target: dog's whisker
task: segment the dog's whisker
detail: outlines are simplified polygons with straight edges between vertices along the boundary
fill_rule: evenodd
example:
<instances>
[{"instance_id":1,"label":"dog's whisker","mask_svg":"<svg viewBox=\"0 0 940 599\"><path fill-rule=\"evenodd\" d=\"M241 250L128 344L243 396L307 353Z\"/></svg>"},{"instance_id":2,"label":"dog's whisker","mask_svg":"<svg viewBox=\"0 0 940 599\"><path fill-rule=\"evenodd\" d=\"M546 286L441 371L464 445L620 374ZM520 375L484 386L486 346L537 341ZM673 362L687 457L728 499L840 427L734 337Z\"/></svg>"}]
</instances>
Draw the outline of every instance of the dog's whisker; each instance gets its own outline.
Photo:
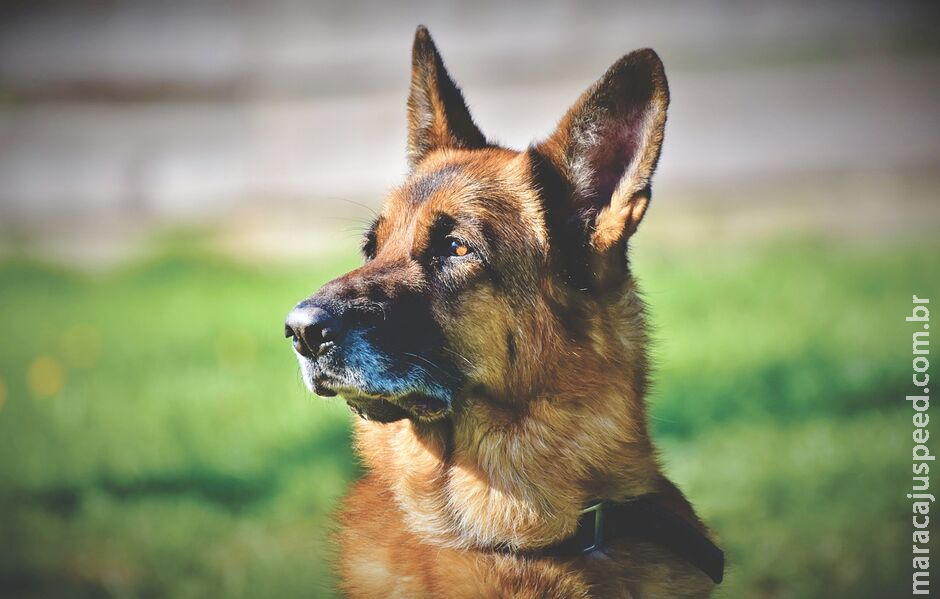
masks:
<instances>
[{"instance_id":1,"label":"dog's whisker","mask_svg":"<svg viewBox=\"0 0 940 599\"><path fill-rule=\"evenodd\" d=\"M337 216L329 216L323 217L323 220L336 221L343 221L355 223L359 226L363 227L364 229L368 227L368 224L361 219L362 218L347 216Z\"/></svg>"},{"instance_id":2,"label":"dog's whisker","mask_svg":"<svg viewBox=\"0 0 940 599\"><path fill-rule=\"evenodd\" d=\"M368 205L361 202L356 201L345 198L333 198L334 200L343 202L357 206L363 208L367 210L371 213L373 217L378 217L378 212L372 207Z\"/></svg>"},{"instance_id":3,"label":"dog's whisker","mask_svg":"<svg viewBox=\"0 0 940 599\"><path fill-rule=\"evenodd\" d=\"M425 357L420 355L408 352L404 352L403 355L411 357L416 358L427 364L440 372L444 375L449 379L454 378L452 374L447 371L444 368ZM416 363L412 365L418 366Z\"/></svg>"},{"instance_id":4,"label":"dog's whisker","mask_svg":"<svg viewBox=\"0 0 940 599\"><path fill-rule=\"evenodd\" d=\"M450 348L443 347L444 350L463 360L468 366L472 367L474 366L472 362L462 354Z\"/></svg>"}]
</instances>

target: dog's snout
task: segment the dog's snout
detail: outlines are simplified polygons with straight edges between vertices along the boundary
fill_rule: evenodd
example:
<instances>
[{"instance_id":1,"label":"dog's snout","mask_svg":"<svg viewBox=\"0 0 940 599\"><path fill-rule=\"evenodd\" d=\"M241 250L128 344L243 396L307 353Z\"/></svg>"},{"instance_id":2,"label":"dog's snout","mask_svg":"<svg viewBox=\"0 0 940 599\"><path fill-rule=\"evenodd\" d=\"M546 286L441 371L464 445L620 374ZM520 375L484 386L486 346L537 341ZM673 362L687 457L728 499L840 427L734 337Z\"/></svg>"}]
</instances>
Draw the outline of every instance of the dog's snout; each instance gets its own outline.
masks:
<instances>
[{"instance_id":1,"label":"dog's snout","mask_svg":"<svg viewBox=\"0 0 940 599\"><path fill-rule=\"evenodd\" d=\"M341 333L340 321L328 311L322 307L303 302L292 310L288 315L285 325L285 336L293 339L293 344L298 353L309 358L322 354L339 341Z\"/></svg>"}]
</instances>

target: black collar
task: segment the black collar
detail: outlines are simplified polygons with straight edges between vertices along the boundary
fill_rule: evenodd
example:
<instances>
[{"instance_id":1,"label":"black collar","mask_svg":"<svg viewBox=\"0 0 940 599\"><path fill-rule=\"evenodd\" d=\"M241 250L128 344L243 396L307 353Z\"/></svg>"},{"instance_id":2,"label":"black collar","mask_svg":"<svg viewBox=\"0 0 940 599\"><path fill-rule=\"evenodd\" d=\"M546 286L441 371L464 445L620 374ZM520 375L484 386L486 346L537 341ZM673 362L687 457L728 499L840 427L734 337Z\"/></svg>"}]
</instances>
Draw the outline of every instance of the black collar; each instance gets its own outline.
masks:
<instances>
[{"instance_id":1,"label":"black collar","mask_svg":"<svg viewBox=\"0 0 940 599\"><path fill-rule=\"evenodd\" d=\"M716 584L722 582L724 570L724 553L698 529L675 513L653 500L652 496L643 496L627 502L602 501L582 511L577 530L571 537L539 551L541 555L553 557L573 557L603 549L606 542L619 538L635 538L650 542L666 548L707 574Z\"/></svg>"}]
</instances>

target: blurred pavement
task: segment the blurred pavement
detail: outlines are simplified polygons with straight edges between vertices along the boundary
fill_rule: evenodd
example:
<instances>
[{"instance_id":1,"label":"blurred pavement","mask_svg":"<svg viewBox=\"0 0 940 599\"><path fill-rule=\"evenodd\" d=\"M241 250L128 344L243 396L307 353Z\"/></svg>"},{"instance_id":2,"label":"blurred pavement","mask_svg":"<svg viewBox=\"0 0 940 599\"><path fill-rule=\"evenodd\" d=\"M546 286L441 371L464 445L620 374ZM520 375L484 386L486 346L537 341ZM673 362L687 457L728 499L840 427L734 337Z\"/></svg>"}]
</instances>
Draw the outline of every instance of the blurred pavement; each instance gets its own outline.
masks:
<instances>
[{"instance_id":1,"label":"blurred pavement","mask_svg":"<svg viewBox=\"0 0 940 599\"><path fill-rule=\"evenodd\" d=\"M590 8L558 3L443 5L364 3L68 3L4 10L0 39L0 235L18 240L105 237L167 223L217 223L244 213L311 227L307 214L361 214L358 203L375 206L404 173L404 108L414 25L427 23L482 129L492 138L517 148L548 134L570 103L620 55L637 47L652 46L664 57L673 95L667 139L657 181L657 197L693 198L700 189L720 189L732 197L756 181L775 186L862 177L866 180L928 179L933 190L940 161L940 50L935 33L938 11L925 5L898 3L739 3L711 2L600 4ZM761 202L765 195L748 193L748 201Z\"/></svg>"}]
</instances>

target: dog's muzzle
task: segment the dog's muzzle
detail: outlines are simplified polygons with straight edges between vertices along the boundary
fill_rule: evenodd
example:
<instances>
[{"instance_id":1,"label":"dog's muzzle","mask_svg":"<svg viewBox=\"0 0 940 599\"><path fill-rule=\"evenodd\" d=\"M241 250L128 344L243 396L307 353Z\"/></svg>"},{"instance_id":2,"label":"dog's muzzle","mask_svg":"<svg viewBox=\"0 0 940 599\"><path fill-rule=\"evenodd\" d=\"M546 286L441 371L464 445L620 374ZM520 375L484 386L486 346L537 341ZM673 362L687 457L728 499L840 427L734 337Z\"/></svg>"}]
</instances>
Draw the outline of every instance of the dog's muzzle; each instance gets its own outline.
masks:
<instances>
[{"instance_id":1,"label":"dog's muzzle","mask_svg":"<svg viewBox=\"0 0 940 599\"><path fill-rule=\"evenodd\" d=\"M305 383L317 395L328 397L342 395L351 409L363 419L386 423L408 418L431 420L442 417L450 410L449 391L420 365L400 364L367 338L366 329L359 323L344 322L344 312L332 310L328 302L318 302L315 297L299 303L287 316L284 333L290 339L299 360Z\"/></svg>"}]
</instances>

